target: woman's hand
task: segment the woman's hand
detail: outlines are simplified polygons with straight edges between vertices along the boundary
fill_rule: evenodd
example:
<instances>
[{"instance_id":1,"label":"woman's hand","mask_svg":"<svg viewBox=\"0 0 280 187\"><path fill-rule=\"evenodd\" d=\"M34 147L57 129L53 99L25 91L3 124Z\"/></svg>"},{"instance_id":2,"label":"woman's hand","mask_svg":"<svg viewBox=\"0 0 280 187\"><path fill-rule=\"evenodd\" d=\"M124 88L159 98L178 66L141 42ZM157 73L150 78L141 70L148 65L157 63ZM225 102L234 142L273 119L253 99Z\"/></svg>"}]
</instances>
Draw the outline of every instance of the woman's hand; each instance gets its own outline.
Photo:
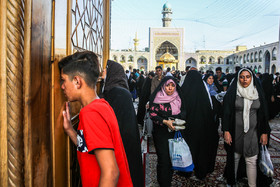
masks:
<instances>
[{"instance_id":1,"label":"woman's hand","mask_svg":"<svg viewBox=\"0 0 280 187\"><path fill-rule=\"evenodd\" d=\"M175 130L175 127L173 125L174 120L163 120L163 123L168 126L169 129L173 131Z\"/></svg>"},{"instance_id":2,"label":"woman's hand","mask_svg":"<svg viewBox=\"0 0 280 187\"><path fill-rule=\"evenodd\" d=\"M262 134L260 139L260 143L263 145L266 145L268 140L267 134Z\"/></svg>"},{"instance_id":3,"label":"woman's hand","mask_svg":"<svg viewBox=\"0 0 280 187\"><path fill-rule=\"evenodd\" d=\"M230 131L225 131L224 134L224 138L225 142L229 145L231 145L232 141L232 138L230 133L228 132Z\"/></svg>"}]
</instances>

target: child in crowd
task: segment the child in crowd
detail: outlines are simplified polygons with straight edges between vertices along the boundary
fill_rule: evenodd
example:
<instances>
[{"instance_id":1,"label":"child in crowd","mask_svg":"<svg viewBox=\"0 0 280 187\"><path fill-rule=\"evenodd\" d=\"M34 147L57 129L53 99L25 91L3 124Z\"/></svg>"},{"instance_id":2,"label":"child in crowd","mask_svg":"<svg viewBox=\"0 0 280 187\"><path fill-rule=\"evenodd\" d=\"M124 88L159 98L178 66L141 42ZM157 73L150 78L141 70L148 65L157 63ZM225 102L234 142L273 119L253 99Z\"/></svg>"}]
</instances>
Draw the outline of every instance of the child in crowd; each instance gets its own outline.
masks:
<instances>
[{"instance_id":1,"label":"child in crowd","mask_svg":"<svg viewBox=\"0 0 280 187\"><path fill-rule=\"evenodd\" d=\"M66 109L63 113L64 122L63 126L66 133L77 147L77 155L80 167L80 171L83 187L102 186L132 186L129 168L125 152L120 134L117 120L113 110L107 102L103 99L99 99L96 92L96 83L100 72L98 58L95 53L88 51L78 52L72 55L66 57L59 62L59 66L61 77L61 87L68 101L66 104ZM82 108L79 115L79 120L80 120L77 132L73 129L70 118L69 107L69 103L75 101L81 102Z\"/></svg>"}]
</instances>

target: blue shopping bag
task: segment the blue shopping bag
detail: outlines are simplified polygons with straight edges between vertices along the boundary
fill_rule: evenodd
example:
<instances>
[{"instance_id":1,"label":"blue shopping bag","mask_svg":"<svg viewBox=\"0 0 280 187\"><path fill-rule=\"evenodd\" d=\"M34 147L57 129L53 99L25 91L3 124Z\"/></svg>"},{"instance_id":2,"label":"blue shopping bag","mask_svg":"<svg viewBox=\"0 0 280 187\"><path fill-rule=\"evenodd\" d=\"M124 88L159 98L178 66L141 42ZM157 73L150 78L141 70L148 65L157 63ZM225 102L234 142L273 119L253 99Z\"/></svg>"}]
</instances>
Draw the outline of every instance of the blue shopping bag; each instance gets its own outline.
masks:
<instances>
[{"instance_id":1,"label":"blue shopping bag","mask_svg":"<svg viewBox=\"0 0 280 187\"><path fill-rule=\"evenodd\" d=\"M176 131L173 139L170 139L168 140L169 144L169 152L173 169L176 170L186 172L192 172L194 168L194 163L193 165L192 156L189 147L182 136L180 132L181 131Z\"/></svg>"}]
</instances>

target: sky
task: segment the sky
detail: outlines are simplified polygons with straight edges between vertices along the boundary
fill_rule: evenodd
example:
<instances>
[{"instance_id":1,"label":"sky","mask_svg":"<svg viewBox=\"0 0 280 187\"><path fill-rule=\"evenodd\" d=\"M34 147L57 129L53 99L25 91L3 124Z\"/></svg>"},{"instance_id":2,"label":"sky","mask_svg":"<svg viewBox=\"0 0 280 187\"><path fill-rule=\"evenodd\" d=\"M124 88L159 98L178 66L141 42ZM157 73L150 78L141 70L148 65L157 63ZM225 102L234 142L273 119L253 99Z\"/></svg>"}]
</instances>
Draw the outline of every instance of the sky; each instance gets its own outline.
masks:
<instances>
[{"instance_id":1,"label":"sky","mask_svg":"<svg viewBox=\"0 0 280 187\"><path fill-rule=\"evenodd\" d=\"M171 27L176 28L184 28L185 32L184 49L185 52L193 52L197 50L231 50L240 45L246 45L248 49L262 45L279 41L280 2L280 0L190 0L169 0L168 2L171 6L173 10ZM113 0L111 6L111 48L116 50L133 48L133 41L137 31L137 37L139 40L139 50L149 46L149 28L158 28L162 27L162 7L168 1L160 0Z\"/></svg>"}]
</instances>

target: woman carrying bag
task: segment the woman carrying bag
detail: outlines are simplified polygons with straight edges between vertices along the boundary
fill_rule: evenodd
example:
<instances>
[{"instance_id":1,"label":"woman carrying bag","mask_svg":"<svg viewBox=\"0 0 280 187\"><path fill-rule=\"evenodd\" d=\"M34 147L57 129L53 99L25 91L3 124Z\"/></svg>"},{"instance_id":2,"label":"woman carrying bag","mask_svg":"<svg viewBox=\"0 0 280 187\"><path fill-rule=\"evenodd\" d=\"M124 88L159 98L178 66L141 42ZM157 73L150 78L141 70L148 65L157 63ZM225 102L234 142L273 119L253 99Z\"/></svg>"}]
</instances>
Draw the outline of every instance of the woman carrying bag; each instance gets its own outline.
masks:
<instances>
[{"instance_id":1,"label":"woman carrying bag","mask_svg":"<svg viewBox=\"0 0 280 187\"><path fill-rule=\"evenodd\" d=\"M174 120L170 119L182 119L184 115L184 105L182 100L180 87L178 85L175 78L167 75L161 82L151 96L150 101L150 116L153 122L153 138L155 146L158 159L157 168L157 179L160 186L162 187L166 186L167 187L171 186L172 176L173 172L169 152L169 148L168 139L174 138L174 134L175 127L173 124Z\"/></svg>"},{"instance_id":2,"label":"woman carrying bag","mask_svg":"<svg viewBox=\"0 0 280 187\"><path fill-rule=\"evenodd\" d=\"M268 122L268 115L267 106L262 88L261 88L260 84L251 70L247 68L243 68L238 73L237 78L233 81L224 98L223 103L224 108L223 115L223 120L222 127L224 132L225 146L227 153L227 161L225 171L225 175L228 185L234 185L236 182L238 170L242 169L242 165L239 162L241 157L245 158L246 167L246 171L249 187L261 186L256 184L257 182L257 164L258 156L260 151L259 148L260 144L266 145L268 141L268 135L270 132L270 128ZM262 184L262 186L267 186Z\"/></svg>"}]
</instances>

